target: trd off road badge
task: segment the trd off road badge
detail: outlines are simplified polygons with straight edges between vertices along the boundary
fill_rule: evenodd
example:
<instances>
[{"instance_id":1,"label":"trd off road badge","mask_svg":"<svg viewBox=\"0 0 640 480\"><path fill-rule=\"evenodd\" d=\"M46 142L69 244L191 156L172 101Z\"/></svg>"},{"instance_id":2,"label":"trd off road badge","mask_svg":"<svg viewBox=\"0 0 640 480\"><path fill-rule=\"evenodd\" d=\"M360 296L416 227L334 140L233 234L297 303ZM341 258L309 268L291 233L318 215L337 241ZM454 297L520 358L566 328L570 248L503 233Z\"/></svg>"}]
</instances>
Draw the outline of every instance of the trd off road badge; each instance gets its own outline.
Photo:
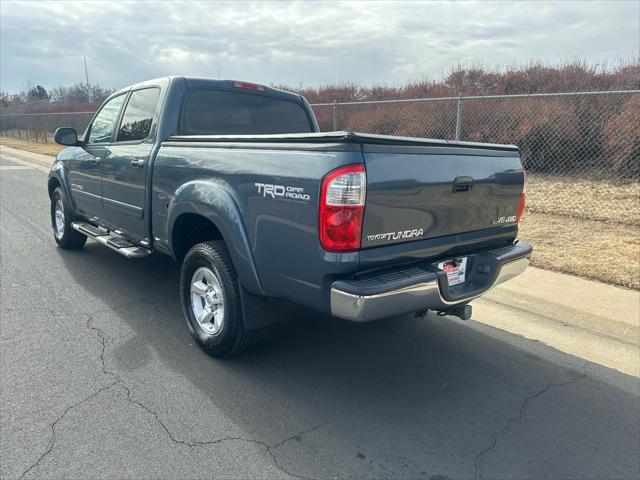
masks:
<instances>
[{"instance_id":1,"label":"trd off road badge","mask_svg":"<svg viewBox=\"0 0 640 480\"><path fill-rule=\"evenodd\" d=\"M310 201L310 195L304 193L304 188L300 187L289 186L259 183L253 183L257 188L257 193L263 197L269 197L275 199L289 199L306 201Z\"/></svg>"}]
</instances>

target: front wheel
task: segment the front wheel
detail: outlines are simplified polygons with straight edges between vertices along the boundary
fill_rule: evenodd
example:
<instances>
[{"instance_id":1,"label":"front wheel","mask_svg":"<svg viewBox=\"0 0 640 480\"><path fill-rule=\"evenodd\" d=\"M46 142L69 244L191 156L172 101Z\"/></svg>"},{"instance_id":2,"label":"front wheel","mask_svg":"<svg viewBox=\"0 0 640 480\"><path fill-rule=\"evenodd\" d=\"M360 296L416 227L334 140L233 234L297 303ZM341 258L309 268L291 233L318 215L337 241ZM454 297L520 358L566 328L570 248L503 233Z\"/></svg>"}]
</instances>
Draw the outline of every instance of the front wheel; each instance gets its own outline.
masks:
<instances>
[{"instance_id":1,"label":"front wheel","mask_svg":"<svg viewBox=\"0 0 640 480\"><path fill-rule=\"evenodd\" d=\"M240 298L240 287L234 267L229 257L226 247L222 241L211 241L197 244L191 248L185 257L181 267L180 284L180 294L182 307L187 325L196 343L209 354L218 358L237 354L257 342L258 331L245 331Z\"/></svg>"},{"instance_id":2,"label":"front wheel","mask_svg":"<svg viewBox=\"0 0 640 480\"><path fill-rule=\"evenodd\" d=\"M51 197L51 223L54 239L61 248L66 249L75 249L83 247L86 242L87 237L73 229L71 225L73 219L71 214L71 210L68 206L63 192L61 188L57 187L54 191Z\"/></svg>"}]
</instances>

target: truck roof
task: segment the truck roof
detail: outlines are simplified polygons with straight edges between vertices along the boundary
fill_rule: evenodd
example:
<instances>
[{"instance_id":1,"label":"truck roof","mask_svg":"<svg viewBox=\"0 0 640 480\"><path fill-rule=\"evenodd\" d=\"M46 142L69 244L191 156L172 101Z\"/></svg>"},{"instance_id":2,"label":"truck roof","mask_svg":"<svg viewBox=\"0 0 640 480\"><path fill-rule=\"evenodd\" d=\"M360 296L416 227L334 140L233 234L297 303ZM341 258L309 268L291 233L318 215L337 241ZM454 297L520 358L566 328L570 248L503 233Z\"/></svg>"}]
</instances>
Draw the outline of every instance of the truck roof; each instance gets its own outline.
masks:
<instances>
[{"instance_id":1,"label":"truck roof","mask_svg":"<svg viewBox=\"0 0 640 480\"><path fill-rule=\"evenodd\" d=\"M258 93L265 93L269 95L276 96L298 102L302 101L302 96L298 94L269 86L254 83L240 80L220 79L215 79L203 77L171 76L166 76L148 80L124 87L113 93L112 96L125 92L131 89L136 89L148 86L156 85L161 82L172 82L178 80L183 80L186 84L188 88L216 88L246 90Z\"/></svg>"}]
</instances>

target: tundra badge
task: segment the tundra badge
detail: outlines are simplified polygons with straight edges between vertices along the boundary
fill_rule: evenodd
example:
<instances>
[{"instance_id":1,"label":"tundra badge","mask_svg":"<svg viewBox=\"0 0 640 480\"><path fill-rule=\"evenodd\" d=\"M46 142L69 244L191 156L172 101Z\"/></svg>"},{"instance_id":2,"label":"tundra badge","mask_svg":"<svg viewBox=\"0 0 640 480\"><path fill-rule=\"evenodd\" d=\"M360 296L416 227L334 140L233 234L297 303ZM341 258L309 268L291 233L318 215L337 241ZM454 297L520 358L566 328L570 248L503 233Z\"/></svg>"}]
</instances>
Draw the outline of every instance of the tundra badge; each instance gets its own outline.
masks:
<instances>
[{"instance_id":1,"label":"tundra badge","mask_svg":"<svg viewBox=\"0 0 640 480\"><path fill-rule=\"evenodd\" d=\"M367 235L367 241L382 240L394 240L411 238L423 236L424 234L424 228L414 229L395 232L382 233L380 234Z\"/></svg>"}]
</instances>

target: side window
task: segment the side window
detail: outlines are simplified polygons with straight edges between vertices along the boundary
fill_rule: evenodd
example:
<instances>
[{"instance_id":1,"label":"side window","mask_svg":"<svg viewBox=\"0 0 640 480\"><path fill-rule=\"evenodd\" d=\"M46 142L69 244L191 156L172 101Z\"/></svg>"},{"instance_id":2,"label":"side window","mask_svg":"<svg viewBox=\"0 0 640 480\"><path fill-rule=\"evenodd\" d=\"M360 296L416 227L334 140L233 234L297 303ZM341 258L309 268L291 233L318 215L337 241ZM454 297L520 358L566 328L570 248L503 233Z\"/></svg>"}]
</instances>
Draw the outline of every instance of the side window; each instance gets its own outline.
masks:
<instances>
[{"instance_id":1,"label":"side window","mask_svg":"<svg viewBox=\"0 0 640 480\"><path fill-rule=\"evenodd\" d=\"M94 120L90 128L89 135L87 142L89 144L107 142L111 141L111 136L117 120L120 109L126 96L124 94L112 99L104 105Z\"/></svg>"},{"instance_id":2,"label":"side window","mask_svg":"<svg viewBox=\"0 0 640 480\"><path fill-rule=\"evenodd\" d=\"M119 131L118 130L117 141L129 141L142 140L148 137L151 127L160 91L158 88L148 88L132 92L124 113Z\"/></svg>"}]
</instances>

